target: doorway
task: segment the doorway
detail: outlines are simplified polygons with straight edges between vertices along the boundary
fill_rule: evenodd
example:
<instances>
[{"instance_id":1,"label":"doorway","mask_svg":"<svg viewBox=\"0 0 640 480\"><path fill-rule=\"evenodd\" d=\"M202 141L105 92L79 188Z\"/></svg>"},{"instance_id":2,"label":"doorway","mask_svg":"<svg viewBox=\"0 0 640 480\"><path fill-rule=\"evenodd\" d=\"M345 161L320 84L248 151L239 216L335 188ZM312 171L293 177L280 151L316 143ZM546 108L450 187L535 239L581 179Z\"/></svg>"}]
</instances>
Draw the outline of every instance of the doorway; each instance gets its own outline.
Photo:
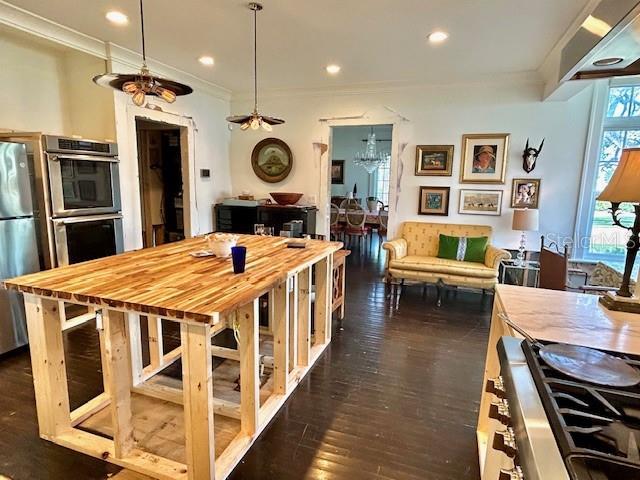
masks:
<instances>
[{"instance_id":1,"label":"doorway","mask_svg":"<svg viewBox=\"0 0 640 480\"><path fill-rule=\"evenodd\" d=\"M367 201L379 201L385 205L389 205L390 168L393 125L358 125L356 126L338 126L332 127L332 138L331 195L332 203L339 203L343 198L352 197L363 207L367 207ZM377 156L384 161L371 167L358 162L356 158L368 155ZM373 147L375 151L367 152L367 147Z\"/></svg>"},{"instance_id":2,"label":"doorway","mask_svg":"<svg viewBox=\"0 0 640 480\"><path fill-rule=\"evenodd\" d=\"M189 236L188 227L184 221L189 218L187 213L189 197L185 191L185 169L188 164L186 143L187 127L140 118L136 118L136 131L138 150L138 161L142 235L143 247L145 248L181 240Z\"/></svg>"}]
</instances>

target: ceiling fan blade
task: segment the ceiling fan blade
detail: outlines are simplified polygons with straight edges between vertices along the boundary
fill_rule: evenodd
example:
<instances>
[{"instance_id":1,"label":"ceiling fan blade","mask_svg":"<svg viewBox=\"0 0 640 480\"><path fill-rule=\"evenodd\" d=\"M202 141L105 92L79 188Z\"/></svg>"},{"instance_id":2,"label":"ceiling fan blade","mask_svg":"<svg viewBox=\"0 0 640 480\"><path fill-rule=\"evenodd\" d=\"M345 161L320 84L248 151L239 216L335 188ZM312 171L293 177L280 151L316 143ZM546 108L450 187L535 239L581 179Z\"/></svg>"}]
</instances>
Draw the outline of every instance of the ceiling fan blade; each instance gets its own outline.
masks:
<instances>
[{"instance_id":1,"label":"ceiling fan blade","mask_svg":"<svg viewBox=\"0 0 640 480\"><path fill-rule=\"evenodd\" d=\"M252 118L252 115L239 115L237 116L230 116L226 118L227 122L241 124L246 122Z\"/></svg>"},{"instance_id":2,"label":"ceiling fan blade","mask_svg":"<svg viewBox=\"0 0 640 480\"><path fill-rule=\"evenodd\" d=\"M283 124L286 122L284 120L273 117L267 116L262 116L263 121L271 125L278 125Z\"/></svg>"}]
</instances>

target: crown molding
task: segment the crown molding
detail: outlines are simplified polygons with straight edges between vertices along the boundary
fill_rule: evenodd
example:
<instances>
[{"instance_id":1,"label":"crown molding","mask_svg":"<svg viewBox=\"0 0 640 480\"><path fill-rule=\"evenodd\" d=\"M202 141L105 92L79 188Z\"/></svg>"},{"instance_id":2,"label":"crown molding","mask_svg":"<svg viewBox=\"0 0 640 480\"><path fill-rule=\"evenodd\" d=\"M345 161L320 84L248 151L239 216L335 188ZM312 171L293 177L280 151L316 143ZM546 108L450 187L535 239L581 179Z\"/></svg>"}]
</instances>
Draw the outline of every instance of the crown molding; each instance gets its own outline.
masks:
<instances>
[{"instance_id":1,"label":"crown molding","mask_svg":"<svg viewBox=\"0 0 640 480\"><path fill-rule=\"evenodd\" d=\"M476 76L473 81L405 82L401 81L391 82L379 82L314 88L264 89L258 94L261 100L273 98L292 97L321 97L329 95L339 95L344 96L355 95L392 93L409 90L415 90L487 86L514 85L543 85L543 80L537 71L518 72L497 74L492 74ZM253 101L253 91L244 91L232 93L232 102Z\"/></svg>"},{"instance_id":2,"label":"crown molding","mask_svg":"<svg viewBox=\"0 0 640 480\"><path fill-rule=\"evenodd\" d=\"M202 79L194 75L153 59L147 58L147 64L150 70L157 75L188 84L195 90L203 91L212 96L227 101L231 101L232 91ZM106 42L106 48L107 58L109 62L109 68L111 71L113 62L115 62L128 68L133 72L139 71L142 63L142 55L134 51L110 42ZM128 73L126 72L111 72L114 73Z\"/></svg>"},{"instance_id":3,"label":"crown molding","mask_svg":"<svg viewBox=\"0 0 640 480\"><path fill-rule=\"evenodd\" d=\"M98 39L74 30L28 11L15 6L3 0L0 0L0 24L9 26L33 35L100 58L106 59L106 47L104 42Z\"/></svg>"},{"instance_id":4,"label":"crown molding","mask_svg":"<svg viewBox=\"0 0 640 480\"><path fill-rule=\"evenodd\" d=\"M115 44L92 37L13 5L3 0L0 0L0 23L78 51L83 52L107 60L110 65L112 60L131 68L134 72L139 70L142 63L142 56L135 52ZM152 70L158 74L186 83L214 97L227 101L231 100L231 91L193 75L153 59L148 59L147 63Z\"/></svg>"}]
</instances>

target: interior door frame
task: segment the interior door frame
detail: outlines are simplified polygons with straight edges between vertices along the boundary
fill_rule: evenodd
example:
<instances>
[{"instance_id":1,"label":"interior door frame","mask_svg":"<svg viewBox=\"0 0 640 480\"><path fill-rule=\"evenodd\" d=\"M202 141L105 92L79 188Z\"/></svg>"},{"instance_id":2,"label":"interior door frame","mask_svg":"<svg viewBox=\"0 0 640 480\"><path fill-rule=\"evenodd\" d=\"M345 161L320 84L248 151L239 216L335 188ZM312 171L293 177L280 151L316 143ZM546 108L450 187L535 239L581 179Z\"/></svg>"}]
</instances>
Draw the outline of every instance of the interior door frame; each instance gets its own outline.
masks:
<instances>
[{"instance_id":1,"label":"interior door frame","mask_svg":"<svg viewBox=\"0 0 640 480\"><path fill-rule=\"evenodd\" d=\"M126 142L121 142L119 137L119 146L127 153L126 158L130 159L129 165L125 165L127 170L135 180L126 185L123 179L128 176L123 173L124 165L121 166L121 191L127 189L132 205L126 205L123 201L123 214L125 222L129 223L129 228L124 227L125 235L125 250L130 250L143 248L142 225L142 213L136 120L147 120L164 124L180 131L180 138L183 190L183 217L185 238L192 237L196 220L192 217L195 213L191 206L195 204L195 177L192 171L195 165L194 138L194 124L190 118L137 106L127 103L126 108L127 115ZM129 237L126 232L133 232Z\"/></svg>"},{"instance_id":2,"label":"interior door frame","mask_svg":"<svg viewBox=\"0 0 640 480\"><path fill-rule=\"evenodd\" d=\"M397 201L397 180L399 172L400 156L399 144L401 122L396 118L365 117L356 119L340 119L323 122L323 138L328 138L328 146L327 155L321 156L321 185L319 203L321 209L319 213L321 219L320 226L327 236L330 229L331 173L331 167L333 136L333 128L344 126L373 126L392 125L391 156L389 186L388 238L392 238L395 231L395 224Z\"/></svg>"}]
</instances>

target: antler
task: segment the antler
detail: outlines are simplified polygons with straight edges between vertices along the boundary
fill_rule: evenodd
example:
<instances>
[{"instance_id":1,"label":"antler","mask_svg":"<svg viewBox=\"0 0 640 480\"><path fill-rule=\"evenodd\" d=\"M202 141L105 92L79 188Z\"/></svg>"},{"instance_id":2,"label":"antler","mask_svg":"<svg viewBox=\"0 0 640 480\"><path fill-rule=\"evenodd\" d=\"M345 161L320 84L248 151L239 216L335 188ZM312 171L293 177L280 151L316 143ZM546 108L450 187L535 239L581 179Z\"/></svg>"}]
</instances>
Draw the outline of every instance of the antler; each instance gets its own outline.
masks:
<instances>
[{"instance_id":1,"label":"antler","mask_svg":"<svg viewBox=\"0 0 640 480\"><path fill-rule=\"evenodd\" d=\"M529 148L529 138L527 138L527 142L525 147L525 151L527 151Z\"/></svg>"},{"instance_id":2,"label":"antler","mask_svg":"<svg viewBox=\"0 0 640 480\"><path fill-rule=\"evenodd\" d=\"M544 137L537 152L538 154L539 155L542 149L544 144L545 139Z\"/></svg>"}]
</instances>

